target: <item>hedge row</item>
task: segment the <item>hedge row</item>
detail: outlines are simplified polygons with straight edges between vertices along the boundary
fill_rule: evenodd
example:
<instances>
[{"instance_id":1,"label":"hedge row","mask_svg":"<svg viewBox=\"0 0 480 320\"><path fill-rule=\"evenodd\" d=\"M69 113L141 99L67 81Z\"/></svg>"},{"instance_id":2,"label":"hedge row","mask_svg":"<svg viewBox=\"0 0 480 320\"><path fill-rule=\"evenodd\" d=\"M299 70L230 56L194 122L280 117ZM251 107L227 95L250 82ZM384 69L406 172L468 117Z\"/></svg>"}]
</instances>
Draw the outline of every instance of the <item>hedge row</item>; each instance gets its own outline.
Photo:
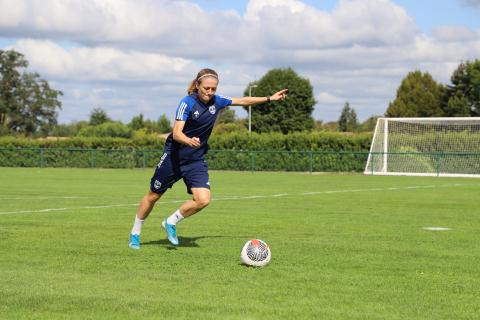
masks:
<instances>
[{"instance_id":1,"label":"hedge row","mask_svg":"<svg viewBox=\"0 0 480 320\"><path fill-rule=\"evenodd\" d=\"M263 134L233 133L214 136L211 140L210 145L212 149L223 150L271 150L296 151L368 151L372 137L371 134L345 134L330 132L318 132L314 133L294 133L286 135L278 133Z\"/></svg>"},{"instance_id":2,"label":"hedge row","mask_svg":"<svg viewBox=\"0 0 480 320\"><path fill-rule=\"evenodd\" d=\"M207 157L210 168L219 170L288 171L362 171L365 164L371 138L370 134L356 135L348 135L337 133L298 133L286 135L278 134L253 134L233 133L213 135L209 142L211 149ZM53 167L92 167L115 168L154 167L157 163L163 149L164 139L148 137L139 139L101 138L35 139L4 137L0 139L0 166Z\"/></svg>"},{"instance_id":3,"label":"hedge row","mask_svg":"<svg viewBox=\"0 0 480 320\"><path fill-rule=\"evenodd\" d=\"M360 172L364 169L368 155L367 152L305 152L283 151L272 151L268 152L256 151L226 151L214 150L209 153L207 158L210 168L218 170L267 171L291 171L314 172Z\"/></svg>"},{"instance_id":4,"label":"hedge row","mask_svg":"<svg viewBox=\"0 0 480 320\"><path fill-rule=\"evenodd\" d=\"M222 134L213 134L209 141L211 149L218 150L292 151L368 151L371 140L371 134L359 134L353 135L329 132L307 133L296 133L285 135L279 133L261 134L242 132L234 132ZM34 139L10 137L0 137L0 147L9 148L71 148L94 149L107 149L111 150L124 149L151 150L163 150L164 138L148 136L141 138L134 139L114 138L101 138L79 137L64 139Z\"/></svg>"},{"instance_id":5,"label":"hedge row","mask_svg":"<svg viewBox=\"0 0 480 320\"><path fill-rule=\"evenodd\" d=\"M116 150L94 149L59 149L49 148L43 149L23 148L15 149L5 148L7 149L0 148L0 166L9 167L66 167L89 168L137 168L154 167L157 163L163 151L138 151L134 149L120 149Z\"/></svg>"},{"instance_id":6,"label":"hedge row","mask_svg":"<svg viewBox=\"0 0 480 320\"><path fill-rule=\"evenodd\" d=\"M259 151L219 150L211 150L206 158L211 169L218 170L263 171L343 172L362 171L366 162L368 153L348 152L318 152L272 151L267 152ZM145 151L132 149L118 150L92 149L60 149L48 148L44 149L24 148L0 148L0 166L11 167L59 167L122 168L153 168L159 160L163 151Z\"/></svg>"},{"instance_id":7,"label":"hedge row","mask_svg":"<svg viewBox=\"0 0 480 320\"><path fill-rule=\"evenodd\" d=\"M85 149L107 149L111 150L126 149L163 149L164 139L155 137L148 136L140 139L110 138L86 137L60 138L53 138L35 139L12 137L0 137L0 147L5 148L44 148Z\"/></svg>"}]
</instances>

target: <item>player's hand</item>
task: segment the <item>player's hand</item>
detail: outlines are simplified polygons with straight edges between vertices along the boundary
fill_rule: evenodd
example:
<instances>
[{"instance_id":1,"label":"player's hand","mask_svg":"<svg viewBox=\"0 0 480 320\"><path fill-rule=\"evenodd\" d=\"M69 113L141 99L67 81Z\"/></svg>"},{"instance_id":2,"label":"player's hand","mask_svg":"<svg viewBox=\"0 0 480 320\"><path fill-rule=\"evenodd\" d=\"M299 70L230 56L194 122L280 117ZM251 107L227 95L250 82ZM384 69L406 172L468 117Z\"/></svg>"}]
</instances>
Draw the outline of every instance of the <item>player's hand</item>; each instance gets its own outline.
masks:
<instances>
[{"instance_id":1,"label":"player's hand","mask_svg":"<svg viewBox=\"0 0 480 320\"><path fill-rule=\"evenodd\" d=\"M284 89L277 92L271 96L270 95L270 100L273 101L283 100L287 97L287 93L288 89Z\"/></svg>"},{"instance_id":2,"label":"player's hand","mask_svg":"<svg viewBox=\"0 0 480 320\"><path fill-rule=\"evenodd\" d=\"M189 146L193 148L197 148L200 147L201 143L199 138L197 137L192 137L189 142Z\"/></svg>"}]
</instances>

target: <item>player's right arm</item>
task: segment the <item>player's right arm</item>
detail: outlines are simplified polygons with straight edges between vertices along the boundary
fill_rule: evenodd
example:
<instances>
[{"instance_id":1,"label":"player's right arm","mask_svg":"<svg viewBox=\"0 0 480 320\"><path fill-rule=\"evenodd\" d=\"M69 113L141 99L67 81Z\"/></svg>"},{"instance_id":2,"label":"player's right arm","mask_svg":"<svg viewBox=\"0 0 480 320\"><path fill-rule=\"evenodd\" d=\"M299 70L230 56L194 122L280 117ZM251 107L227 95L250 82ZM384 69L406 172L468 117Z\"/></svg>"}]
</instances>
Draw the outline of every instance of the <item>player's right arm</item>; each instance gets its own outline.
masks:
<instances>
[{"instance_id":1,"label":"player's right arm","mask_svg":"<svg viewBox=\"0 0 480 320\"><path fill-rule=\"evenodd\" d=\"M184 97L180 102L179 106L177 107L174 125L172 134L173 136L173 140L177 142L191 147L196 148L200 147L200 140L198 137L194 137L190 138L183 133L184 126L189 117L190 112L194 102L187 97Z\"/></svg>"},{"instance_id":2,"label":"player's right arm","mask_svg":"<svg viewBox=\"0 0 480 320\"><path fill-rule=\"evenodd\" d=\"M193 137L191 138L187 136L183 133L183 129L185 124L185 121L180 120L176 120L173 127L173 138L175 141L193 148L197 148L200 147L200 139L197 137Z\"/></svg>"}]
</instances>

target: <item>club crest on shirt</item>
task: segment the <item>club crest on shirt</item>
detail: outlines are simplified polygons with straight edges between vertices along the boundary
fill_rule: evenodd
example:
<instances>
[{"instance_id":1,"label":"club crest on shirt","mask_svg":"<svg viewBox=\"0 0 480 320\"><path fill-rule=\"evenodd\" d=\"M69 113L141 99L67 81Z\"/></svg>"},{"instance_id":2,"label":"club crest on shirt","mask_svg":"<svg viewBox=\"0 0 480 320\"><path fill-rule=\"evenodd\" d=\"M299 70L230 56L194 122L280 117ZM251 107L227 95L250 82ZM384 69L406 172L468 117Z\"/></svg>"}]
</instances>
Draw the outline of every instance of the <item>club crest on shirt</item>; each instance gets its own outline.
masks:
<instances>
[{"instance_id":1,"label":"club crest on shirt","mask_svg":"<svg viewBox=\"0 0 480 320\"><path fill-rule=\"evenodd\" d=\"M196 110L193 114L193 118L195 119L199 119L198 118L200 114L198 110Z\"/></svg>"},{"instance_id":2,"label":"club crest on shirt","mask_svg":"<svg viewBox=\"0 0 480 320\"><path fill-rule=\"evenodd\" d=\"M216 110L215 105L213 105L209 107L209 111L212 115L216 113Z\"/></svg>"}]
</instances>

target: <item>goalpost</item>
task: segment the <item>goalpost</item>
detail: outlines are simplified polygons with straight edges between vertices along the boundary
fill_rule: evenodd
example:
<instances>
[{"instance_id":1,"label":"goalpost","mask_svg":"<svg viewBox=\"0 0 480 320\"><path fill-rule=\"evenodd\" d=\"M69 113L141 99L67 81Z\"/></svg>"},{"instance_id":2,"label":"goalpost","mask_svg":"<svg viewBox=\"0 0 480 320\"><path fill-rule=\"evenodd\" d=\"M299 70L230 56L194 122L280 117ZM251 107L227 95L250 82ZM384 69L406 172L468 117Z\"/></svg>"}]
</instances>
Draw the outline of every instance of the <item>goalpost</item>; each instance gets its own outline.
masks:
<instances>
[{"instance_id":1,"label":"goalpost","mask_svg":"<svg viewBox=\"0 0 480 320\"><path fill-rule=\"evenodd\" d=\"M364 174L375 175L401 175L424 176L471 177L480 177L480 117L472 117L468 118L378 118Z\"/></svg>"}]
</instances>

